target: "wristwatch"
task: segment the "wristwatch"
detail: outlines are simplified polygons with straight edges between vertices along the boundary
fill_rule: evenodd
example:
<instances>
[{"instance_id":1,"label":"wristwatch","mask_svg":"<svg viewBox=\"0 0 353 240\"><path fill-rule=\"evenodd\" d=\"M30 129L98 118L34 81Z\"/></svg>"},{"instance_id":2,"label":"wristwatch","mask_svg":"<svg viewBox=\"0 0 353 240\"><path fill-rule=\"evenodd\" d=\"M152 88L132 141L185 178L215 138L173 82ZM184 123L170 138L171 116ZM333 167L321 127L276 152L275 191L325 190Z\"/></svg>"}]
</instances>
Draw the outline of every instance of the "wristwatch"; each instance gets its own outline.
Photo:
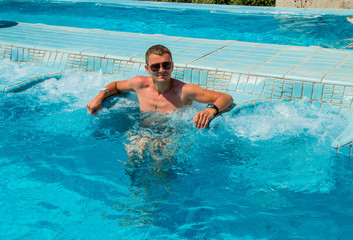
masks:
<instances>
[{"instance_id":1,"label":"wristwatch","mask_svg":"<svg viewBox=\"0 0 353 240\"><path fill-rule=\"evenodd\" d=\"M108 92L107 88L103 88L99 90L99 92L104 91L105 91L107 96L109 95L109 90Z\"/></svg>"},{"instance_id":2,"label":"wristwatch","mask_svg":"<svg viewBox=\"0 0 353 240\"><path fill-rule=\"evenodd\" d=\"M212 104L209 104L205 107L208 108L212 108L216 110L216 113L213 115L217 115L219 113L219 109L218 108L215 104L211 103Z\"/></svg>"}]
</instances>

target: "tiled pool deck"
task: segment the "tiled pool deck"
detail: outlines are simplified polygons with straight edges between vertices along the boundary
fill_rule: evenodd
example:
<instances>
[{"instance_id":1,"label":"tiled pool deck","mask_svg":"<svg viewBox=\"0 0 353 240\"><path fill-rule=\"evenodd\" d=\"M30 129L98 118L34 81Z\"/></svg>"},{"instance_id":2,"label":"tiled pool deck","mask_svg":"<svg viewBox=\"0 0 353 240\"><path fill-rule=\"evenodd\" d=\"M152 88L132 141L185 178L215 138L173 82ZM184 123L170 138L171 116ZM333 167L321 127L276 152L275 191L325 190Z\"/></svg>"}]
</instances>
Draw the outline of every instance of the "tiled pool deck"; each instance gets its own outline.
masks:
<instances>
[{"instance_id":1,"label":"tiled pool deck","mask_svg":"<svg viewBox=\"0 0 353 240\"><path fill-rule=\"evenodd\" d=\"M144 53L151 46L155 44L162 44L171 49L175 63L174 76L186 82L191 82L210 89L226 91L234 96L238 104L234 112L246 107L251 107L264 102L287 99L299 99L306 98L318 107L329 112L337 113L349 122L353 122L352 102L353 98L353 51L348 50L328 49L317 47L303 47L245 42L186 38L160 35L107 31L95 29L85 29L37 24L20 23L16 26L0 29L0 59L10 59L16 61L34 63L44 75L70 69L79 69L83 71L102 71L103 73L116 75L117 79L127 79L135 75L145 75L144 64ZM22 78L14 82L0 82L0 91L4 93L19 91L42 80L30 76L31 82L26 83ZM347 129L331 147L342 150L352 148L353 134Z\"/></svg>"}]
</instances>

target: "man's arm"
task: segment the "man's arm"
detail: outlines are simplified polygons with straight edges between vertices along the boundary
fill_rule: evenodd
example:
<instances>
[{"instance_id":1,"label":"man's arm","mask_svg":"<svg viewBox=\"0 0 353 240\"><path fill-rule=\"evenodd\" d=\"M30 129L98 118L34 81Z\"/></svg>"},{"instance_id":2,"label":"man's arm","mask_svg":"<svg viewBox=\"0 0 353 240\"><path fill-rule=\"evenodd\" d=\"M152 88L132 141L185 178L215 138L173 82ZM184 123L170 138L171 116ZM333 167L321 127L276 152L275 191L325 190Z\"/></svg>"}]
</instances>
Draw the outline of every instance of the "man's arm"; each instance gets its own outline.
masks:
<instances>
[{"instance_id":1,"label":"man's arm","mask_svg":"<svg viewBox=\"0 0 353 240\"><path fill-rule=\"evenodd\" d=\"M229 94L208 90L202 88L196 85L192 84L187 84L187 92L190 97L194 100L201 103L213 103L219 110L221 112L227 109L233 102L233 98ZM195 116L193 120L196 128L204 128L208 127L210 121L216 116L217 110L213 108L207 108L199 112Z\"/></svg>"},{"instance_id":2,"label":"man's arm","mask_svg":"<svg viewBox=\"0 0 353 240\"><path fill-rule=\"evenodd\" d=\"M87 110L88 110L90 114L97 115L97 114L100 110L103 102L106 97L117 94L120 92L124 92L133 91L135 90L131 87L131 78L130 80L126 80L113 82L104 87L108 90L106 91L100 91L96 96L96 97L91 100L87 105Z\"/></svg>"}]
</instances>

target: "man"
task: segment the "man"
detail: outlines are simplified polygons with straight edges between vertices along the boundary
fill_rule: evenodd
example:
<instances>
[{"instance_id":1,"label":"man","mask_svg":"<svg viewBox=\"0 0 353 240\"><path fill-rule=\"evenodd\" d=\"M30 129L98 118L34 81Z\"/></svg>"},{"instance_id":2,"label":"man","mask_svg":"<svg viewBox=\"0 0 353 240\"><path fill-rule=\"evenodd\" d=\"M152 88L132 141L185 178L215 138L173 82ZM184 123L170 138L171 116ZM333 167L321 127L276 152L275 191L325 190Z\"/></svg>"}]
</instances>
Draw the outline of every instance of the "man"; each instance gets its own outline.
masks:
<instances>
[{"instance_id":1,"label":"man","mask_svg":"<svg viewBox=\"0 0 353 240\"><path fill-rule=\"evenodd\" d=\"M93 99L87 105L87 109L91 114L96 115L101 108L103 100L108 96L116 94L120 92L136 92L139 102L141 112L151 111L165 113L176 110L186 105L191 105L194 100L201 103L205 103L209 104L206 109L197 113L193 120L195 124L196 128L207 128L209 123L218 113L223 111L229 107L234 99L228 94L207 90L193 84L187 84L175 79L171 78L171 74L174 66L172 60L172 55L169 49L161 45L155 45L148 49L145 56L146 62L145 69L152 76L137 76L127 80L113 82L109 84Z\"/></svg>"}]
</instances>

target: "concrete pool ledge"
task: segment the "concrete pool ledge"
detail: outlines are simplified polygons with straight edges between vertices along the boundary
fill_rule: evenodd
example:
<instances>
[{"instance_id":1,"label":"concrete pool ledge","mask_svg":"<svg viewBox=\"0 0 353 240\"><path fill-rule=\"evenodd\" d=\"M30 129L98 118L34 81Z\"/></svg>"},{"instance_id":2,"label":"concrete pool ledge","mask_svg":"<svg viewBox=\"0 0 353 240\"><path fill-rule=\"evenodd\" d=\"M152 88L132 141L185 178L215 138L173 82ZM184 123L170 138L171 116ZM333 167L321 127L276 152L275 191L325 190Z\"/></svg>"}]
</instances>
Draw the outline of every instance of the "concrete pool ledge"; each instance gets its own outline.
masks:
<instances>
[{"instance_id":1,"label":"concrete pool ledge","mask_svg":"<svg viewBox=\"0 0 353 240\"><path fill-rule=\"evenodd\" d=\"M266 99L278 100L291 99L307 99L323 110L340 108L351 111L353 98L353 51L346 49L330 49L314 46L308 47L242 42L230 40L215 40L190 38L152 34L146 34L108 31L96 29L86 29L38 24L20 23L16 26L0 29L0 59L9 59L15 61L32 63L38 68L66 70L97 71L113 75L118 79L127 79L135 75L146 75L144 65L144 54L149 47L155 44L162 44L171 49L175 65L173 76L188 83L194 83L209 89L227 91L235 97L237 103ZM0 82L4 88L14 83ZM338 144L338 149L352 144L351 142L347 145Z\"/></svg>"}]
</instances>

